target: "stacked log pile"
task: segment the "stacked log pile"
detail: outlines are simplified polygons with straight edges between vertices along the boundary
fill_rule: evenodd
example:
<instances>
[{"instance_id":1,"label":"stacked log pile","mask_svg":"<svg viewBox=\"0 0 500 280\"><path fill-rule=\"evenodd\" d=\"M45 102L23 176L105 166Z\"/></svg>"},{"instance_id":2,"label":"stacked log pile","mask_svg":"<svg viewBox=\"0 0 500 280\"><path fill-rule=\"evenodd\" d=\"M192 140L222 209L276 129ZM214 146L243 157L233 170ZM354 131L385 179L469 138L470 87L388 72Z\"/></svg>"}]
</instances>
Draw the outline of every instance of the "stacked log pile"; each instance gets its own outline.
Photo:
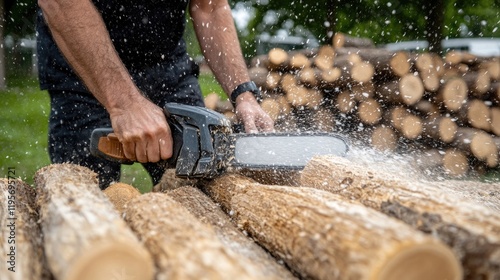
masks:
<instances>
[{"instance_id":1,"label":"stacked log pile","mask_svg":"<svg viewBox=\"0 0 500 280\"><path fill-rule=\"evenodd\" d=\"M16 242L19 274L1 270L2 279L19 279L15 275L32 275L33 279L112 279L251 279L497 279L500 266L500 203L497 185L476 183L472 186L454 181L427 182L393 173L385 173L370 167L366 162L328 156L314 157L292 180L298 180L292 186L265 183L266 175L258 182L240 174L228 173L210 181L177 180L171 184L164 183L154 188L157 192L141 194L131 185L116 183L102 193L95 174L84 167L67 164L56 164L40 169L35 176L35 189L19 180L0 181L2 209L8 209L10 185L20 195L17 206Z\"/></svg>"},{"instance_id":2,"label":"stacked log pile","mask_svg":"<svg viewBox=\"0 0 500 280\"><path fill-rule=\"evenodd\" d=\"M500 137L500 57L478 57L465 52L450 51L443 57L430 53L413 53L375 48L369 41L350 37L340 33L335 36L333 45L326 45L314 50L286 52L278 48L272 49L268 54L255 57L250 64L249 72L252 78L264 92L262 106L274 120L278 131L297 130L330 131L340 132L365 145L384 151L423 154L428 156L423 160L427 165L441 168L451 175L464 175L471 170L483 170L497 167L499 163ZM206 105L232 116L230 106L223 102L212 101Z\"/></svg>"}]
</instances>

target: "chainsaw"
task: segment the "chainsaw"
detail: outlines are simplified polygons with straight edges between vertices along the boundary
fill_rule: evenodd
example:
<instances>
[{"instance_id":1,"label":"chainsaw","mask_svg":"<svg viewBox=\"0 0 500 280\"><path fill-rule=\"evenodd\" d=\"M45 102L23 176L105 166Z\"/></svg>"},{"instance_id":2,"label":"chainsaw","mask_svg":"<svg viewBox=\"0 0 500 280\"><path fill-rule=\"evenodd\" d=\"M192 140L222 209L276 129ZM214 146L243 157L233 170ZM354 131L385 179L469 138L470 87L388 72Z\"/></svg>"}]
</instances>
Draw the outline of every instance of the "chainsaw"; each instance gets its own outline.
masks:
<instances>
[{"instance_id":1,"label":"chainsaw","mask_svg":"<svg viewBox=\"0 0 500 280\"><path fill-rule=\"evenodd\" d=\"M348 146L344 137L331 133L309 132L283 133L259 133L255 134L237 133L227 118L223 115L207 108L174 103L167 103L163 109L173 137L173 150L172 157L165 161L167 168L175 168L176 176L182 178L199 178L210 179L216 177L230 168L256 170L299 170L304 168L306 164L313 156L331 154L344 157L348 150ZM95 156L122 163L129 164L134 163L126 158L123 151L123 147L111 128L98 128L93 131L91 136L90 151Z\"/></svg>"}]
</instances>

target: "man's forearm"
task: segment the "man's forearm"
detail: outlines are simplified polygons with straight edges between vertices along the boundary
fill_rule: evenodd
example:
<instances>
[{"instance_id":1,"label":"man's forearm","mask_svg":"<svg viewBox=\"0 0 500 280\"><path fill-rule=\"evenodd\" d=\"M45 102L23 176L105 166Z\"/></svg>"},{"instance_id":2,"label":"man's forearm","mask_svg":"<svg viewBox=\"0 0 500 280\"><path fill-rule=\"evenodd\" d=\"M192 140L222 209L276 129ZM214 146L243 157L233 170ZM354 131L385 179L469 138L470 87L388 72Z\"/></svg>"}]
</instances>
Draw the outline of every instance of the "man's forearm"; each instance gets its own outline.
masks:
<instances>
[{"instance_id":1,"label":"man's forearm","mask_svg":"<svg viewBox=\"0 0 500 280\"><path fill-rule=\"evenodd\" d=\"M137 94L137 90L114 48L101 16L90 0L59 1L55 0L39 0L39 5L43 11L45 19L59 48L69 63L94 95L108 110L112 110L121 102L130 102L130 97Z\"/></svg>"},{"instance_id":2,"label":"man's forearm","mask_svg":"<svg viewBox=\"0 0 500 280\"><path fill-rule=\"evenodd\" d=\"M212 4L219 2L226 2L224 1L210 1L209 4L197 6L198 5L191 5L191 15L193 19L196 33L202 50L207 62L214 74L226 93L229 94L240 84L249 80L246 64L243 58L235 27L230 8L227 4Z\"/></svg>"}]
</instances>

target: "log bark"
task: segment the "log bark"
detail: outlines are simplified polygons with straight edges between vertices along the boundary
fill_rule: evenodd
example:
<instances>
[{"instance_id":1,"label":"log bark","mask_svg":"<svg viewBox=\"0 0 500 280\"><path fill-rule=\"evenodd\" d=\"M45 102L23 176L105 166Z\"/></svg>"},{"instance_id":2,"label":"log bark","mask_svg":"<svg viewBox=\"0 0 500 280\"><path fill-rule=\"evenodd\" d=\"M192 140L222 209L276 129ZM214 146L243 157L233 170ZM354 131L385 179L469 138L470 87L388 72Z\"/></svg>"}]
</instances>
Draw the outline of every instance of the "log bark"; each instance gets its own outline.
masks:
<instances>
[{"instance_id":1,"label":"log bark","mask_svg":"<svg viewBox=\"0 0 500 280\"><path fill-rule=\"evenodd\" d=\"M497 183L492 183L475 181L467 180L446 180L442 181L437 181L434 183L437 187L441 188L465 199L471 199L476 203L484 206L499 213L500 213L500 189Z\"/></svg>"},{"instance_id":2,"label":"log bark","mask_svg":"<svg viewBox=\"0 0 500 280\"><path fill-rule=\"evenodd\" d=\"M291 272L285 267L277 262L270 254L265 251L252 240L238 229L231 221L230 217L223 212L217 204L216 204L207 196L198 189L193 187L183 187L168 191L165 193L179 203L194 216L203 223L211 226L222 243L228 248L243 258L247 258L262 271L265 278L282 279L295 279Z\"/></svg>"},{"instance_id":3,"label":"log bark","mask_svg":"<svg viewBox=\"0 0 500 280\"><path fill-rule=\"evenodd\" d=\"M414 178L401 178L401 174L388 173L381 170L372 165L357 163L344 158L332 156L321 156L312 159L306 166L301 175L301 185L326 190L342 196L347 199L356 200L369 207L401 220L411 226L438 238L450 246L461 260L465 273L466 279L494 279L499 277L500 253L500 216L485 207L473 202L444 191L428 182Z\"/></svg>"},{"instance_id":4,"label":"log bark","mask_svg":"<svg viewBox=\"0 0 500 280\"><path fill-rule=\"evenodd\" d=\"M263 279L264 275L252 264L248 261L240 258L233 252L226 248L218 238L212 227L199 221L180 204L164 193L148 193L134 199L127 204L124 214L125 220L149 250L153 257L157 271L155 279L161 280L166 279Z\"/></svg>"},{"instance_id":5,"label":"log bark","mask_svg":"<svg viewBox=\"0 0 500 280\"><path fill-rule=\"evenodd\" d=\"M130 277L134 279L153 279L153 267L151 257L136 237L128 227L99 188L96 174L84 167L70 164L53 164L39 170L35 176L35 182L37 193L37 204L40 209L40 217L44 240L45 254L50 268L54 276L58 279L113 279L113 277Z\"/></svg>"},{"instance_id":6,"label":"log bark","mask_svg":"<svg viewBox=\"0 0 500 280\"><path fill-rule=\"evenodd\" d=\"M51 275L47 268L46 260L44 256L43 249L42 233L38 223L39 218L35 203L35 198L36 194L34 189L19 179L0 178L0 239L2 243L0 247L0 252L3 262L0 268L0 279L13 280L28 280L51 279ZM8 174L14 176L16 174Z\"/></svg>"},{"instance_id":7,"label":"log bark","mask_svg":"<svg viewBox=\"0 0 500 280\"><path fill-rule=\"evenodd\" d=\"M205 188L210 197L231 214L238 227L246 231L265 248L281 257L287 264L304 278L321 279L401 279L401 274L406 279L458 279L462 276L457 261L449 249L432 238L428 238L398 222L359 204L350 202L342 197L310 188L296 188L281 186L262 185L246 178L234 175L226 175L209 183ZM423 271L422 264L428 268Z\"/></svg>"},{"instance_id":8,"label":"log bark","mask_svg":"<svg viewBox=\"0 0 500 280\"><path fill-rule=\"evenodd\" d=\"M383 84L377 88L377 93L385 100L390 103L397 104L413 105L422 99L424 92L424 88L422 82L420 78L411 74L407 74L399 79Z\"/></svg>"}]
</instances>

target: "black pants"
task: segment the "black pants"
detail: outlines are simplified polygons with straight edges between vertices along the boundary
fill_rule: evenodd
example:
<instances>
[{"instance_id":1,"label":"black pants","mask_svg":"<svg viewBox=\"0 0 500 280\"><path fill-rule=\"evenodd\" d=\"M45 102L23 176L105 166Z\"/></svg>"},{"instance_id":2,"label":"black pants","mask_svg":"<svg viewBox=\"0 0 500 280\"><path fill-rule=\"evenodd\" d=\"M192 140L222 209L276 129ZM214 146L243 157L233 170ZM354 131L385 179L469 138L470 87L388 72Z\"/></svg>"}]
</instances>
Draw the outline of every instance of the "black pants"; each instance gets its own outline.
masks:
<instances>
[{"instance_id":1,"label":"black pants","mask_svg":"<svg viewBox=\"0 0 500 280\"><path fill-rule=\"evenodd\" d=\"M105 189L111 182L120 180L120 164L92 156L90 152L90 137L93 130L100 127L111 127L109 115L102 105L89 93L73 91L49 90L51 102L51 112L49 122L49 137L48 144L50 160L54 163L72 163L81 165L89 168L98 174L100 188ZM175 68L179 71L161 71L161 69L153 69L149 72L143 72L135 77L135 81L139 88L157 105L162 106L167 102L174 102L199 106L204 106L200 88L196 77L198 73L197 68L188 66ZM160 163L147 163L143 165L148 172L152 179L153 185L158 184L165 170L164 164ZM172 85L173 80L177 81L176 85ZM155 80L155 86L149 81ZM176 76L168 78L171 74ZM167 81L162 84L162 80Z\"/></svg>"}]
</instances>

